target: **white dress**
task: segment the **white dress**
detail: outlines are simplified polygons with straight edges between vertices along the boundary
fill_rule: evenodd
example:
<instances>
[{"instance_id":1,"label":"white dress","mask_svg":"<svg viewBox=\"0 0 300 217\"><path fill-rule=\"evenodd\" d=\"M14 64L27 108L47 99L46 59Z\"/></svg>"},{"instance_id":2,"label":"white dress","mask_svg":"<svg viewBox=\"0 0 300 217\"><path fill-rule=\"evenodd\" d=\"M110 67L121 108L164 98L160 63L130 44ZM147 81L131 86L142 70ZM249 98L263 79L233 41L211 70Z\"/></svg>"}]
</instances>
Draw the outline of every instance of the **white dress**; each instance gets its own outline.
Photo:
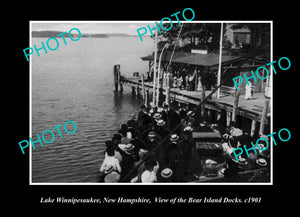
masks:
<instances>
[{"instance_id":1,"label":"white dress","mask_svg":"<svg viewBox=\"0 0 300 217\"><path fill-rule=\"evenodd\" d=\"M245 90L245 99L250 99L251 95L251 86L250 85L252 84L248 85L246 83Z\"/></svg>"},{"instance_id":2,"label":"white dress","mask_svg":"<svg viewBox=\"0 0 300 217\"><path fill-rule=\"evenodd\" d=\"M108 156L107 152L106 154L105 152L105 157L103 162L100 168L100 172L103 172L112 167L113 167L113 169L118 171L121 172L121 168L119 160L114 156Z\"/></svg>"}]
</instances>

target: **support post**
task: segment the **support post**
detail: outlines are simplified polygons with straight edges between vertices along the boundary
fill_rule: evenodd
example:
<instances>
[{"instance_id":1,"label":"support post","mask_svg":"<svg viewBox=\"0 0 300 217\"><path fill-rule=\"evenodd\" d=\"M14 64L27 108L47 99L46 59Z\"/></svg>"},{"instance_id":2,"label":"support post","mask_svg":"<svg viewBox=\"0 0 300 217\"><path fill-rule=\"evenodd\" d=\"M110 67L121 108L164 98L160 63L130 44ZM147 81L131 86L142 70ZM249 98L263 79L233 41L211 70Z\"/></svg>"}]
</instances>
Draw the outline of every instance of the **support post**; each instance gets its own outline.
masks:
<instances>
[{"instance_id":1,"label":"support post","mask_svg":"<svg viewBox=\"0 0 300 217\"><path fill-rule=\"evenodd\" d=\"M156 82L157 78L156 79L157 66L156 68L157 62L157 33L158 35L157 30L156 28L155 35L155 45L154 60L154 70L153 74L154 72L153 77L153 98L152 100L154 105L158 105L156 103L156 86L157 86Z\"/></svg>"},{"instance_id":2,"label":"support post","mask_svg":"<svg viewBox=\"0 0 300 217\"><path fill-rule=\"evenodd\" d=\"M141 74L142 88L142 97L145 104L145 92L144 79L144 74Z\"/></svg>"},{"instance_id":3,"label":"support post","mask_svg":"<svg viewBox=\"0 0 300 217\"><path fill-rule=\"evenodd\" d=\"M165 103L168 105L170 105L170 88L168 85L166 88L166 94Z\"/></svg>"},{"instance_id":4,"label":"support post","mask_svg":"<svg viewBox=\"0 0 300 217\"><path fill-rule=\"evenodd\" d=\"M166 92L165 102L169 107L170 105L170 74L168 73L166 77L166 90L165 94Z\"/></svg>"},{"instance_id":5,"label":"support post","mask_svg":"<svg viewBox=\"0 0 300 217\"><path fill-rule=\"evenodd\" d=\"M226 126L228 127L230 124L231 119L231 115L232 115L230 111L226 110Z\"/></svg>"},{"instance_id":6,"label":"support post","mask_svg":"<svg viewBox=\"0 0 300 217\"><path fill-rule=\"evenodd\" d=\"M119 80L118 76L119 76L117 68L118 65L114 65L113 68L114 83L114 90L115 92L118 91L118 86Z\"/></svg>"},{"instance_id":7,"label":"support post","mask_svg":"<svg viewBox=\"0 0 300 217\"><path fill-rule=\"evenodd\" d=\"M146 92L144 104L147 106L148 106L149 102L149 89L148 87Z\"/></svg>"},{"instance_id":8,"label":"support post","mask_svg":"<svg viewBox=\"0 0 300 217\"><path fill-rule=\"evenodd\" d=\"M121 93L122 91L123 93L123 86L121 82L121 76L120 65L116 65L119 67L117 67L118 79L118 85Z\"/></svg>"},{"instance_id":9,"label":"support post","mask_svg":"<svg viewBox=\"0 0 300 217\"><path fill-rule=\"evenodd\" d=\"M261 120L259 132L259 135L263 135L264 133L265 124L267 116L269 105L270 100L271 99L267 98L266 97L265 102L262 115Z\"/></svg>"},{"instance_id":10,"label":"support post","mask_svg":"<svg viewBox=\"0 0 300 217\"><path fill-rule=\"evenodd\" d=\"M235 90L234 97L233 109L232 116L232 121L235 122L236 122L237 111L239 100L240 92L236 91Z\"/></svg>"},{"instance_id":11,"label":"support post","mask_svg":"<svg viewBox=\"0 0 300 217\"><path fill-rule=\"evenodd\" d=\"M217 86L220 86L221 80L221 72L222 56L222 48L223 32L223 21L221 24L220 39L219 54L219 66L218 71L217 82ZM217 93L217 99L219 99L220 95L220 88L218 88Z\"/></svg>"},{"instance_id":12,"label":"support post","mask_svg":"<svg viewBox=\"0 0 300 217\"><path fill-rule=\"evenodd\" d=\"M257 122L257 121L253 119L251 125L251 130L250 135L251 137L254 136L256 128Z\"/></svg>"},{"instance_id":13,"label":"support post","mask_svg":"<svg viewBox=\"0 0 300 217\"><path fill-rule=\"evenodd\" d=\"M136 90L136 96L139 96L140 95L139 90L140 89L139 86L139 81L137 81Z\"/></svg>"},{"instance_id":14,"label":"support post","mask_svg":"<svg viewBox=\"0 0 300 217\"><path fill-rule=\"evenodd\" d=\"M201 102L204 102L202 101L206 98L206 94L205 91L206 93L205 86L205 85L202 85L201 96ZM205 115L204 114L205 107L205 103L202 103L201 106L201 116Z\"/></svg>"}]
</instances>

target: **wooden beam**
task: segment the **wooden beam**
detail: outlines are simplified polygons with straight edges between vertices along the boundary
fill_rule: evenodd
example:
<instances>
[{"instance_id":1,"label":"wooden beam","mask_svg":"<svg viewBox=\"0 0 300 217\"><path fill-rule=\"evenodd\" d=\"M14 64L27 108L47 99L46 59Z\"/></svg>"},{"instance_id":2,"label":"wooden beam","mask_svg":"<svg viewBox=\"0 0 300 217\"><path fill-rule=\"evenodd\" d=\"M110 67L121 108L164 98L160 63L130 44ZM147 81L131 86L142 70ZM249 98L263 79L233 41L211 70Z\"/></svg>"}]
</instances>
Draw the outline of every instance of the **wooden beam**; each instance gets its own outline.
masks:
<instances>
[{"instance_id":1,"label":"wooden beam","mask_svg":"<svg viewBox=\"0 0 300 217\"><path fill-rule=\"evenodd\" d=\"M233 108L232 117L232 121L236 122L237 111L238 107L240 92L235 89L234 98Z\"/></svg>"},{"instance_id":2,"label":"wooden beam","mask_svg":"<svg viewBox=\"0 0 300 217\"><path fill-rule=\"evenodd\" d=\"M251 137L254 136L257 124L257 121L253 120L252 121L251 126L251 130L250 135Z\"/></svg>"},{"instance_id":3,"label":"wooden beam","mask_svg":"<svg viewBox=\"0 0 300 217\"><path fill-rule=\"evenodd\" d=\"M226 126L229 126L230 125L231 117L232 113L231 112L227 110L226 113Z\"/></svg>"},{"instance_id":4,"label":"wooden beam","mask_svg":"<svg viewBox=\"0 0 300 217\"><path fill-rule=\"evenodd\" d=\"M271 99L267 98L266 97L265 102L262 115L261 120L259 132L259 135L263 135L264 134L265 124L267 116L269 105L270 100Z\"/></svg>"}]
</instances>

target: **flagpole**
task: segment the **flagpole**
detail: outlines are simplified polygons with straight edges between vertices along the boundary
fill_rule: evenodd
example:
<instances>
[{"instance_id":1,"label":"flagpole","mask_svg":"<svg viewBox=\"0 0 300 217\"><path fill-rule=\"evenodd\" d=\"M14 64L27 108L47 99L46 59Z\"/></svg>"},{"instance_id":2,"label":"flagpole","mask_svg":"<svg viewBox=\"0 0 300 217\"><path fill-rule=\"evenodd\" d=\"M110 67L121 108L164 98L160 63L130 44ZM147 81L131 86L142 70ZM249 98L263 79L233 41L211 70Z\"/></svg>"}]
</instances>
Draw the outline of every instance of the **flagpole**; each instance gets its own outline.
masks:
<instances>
[{"instance_id":1,"label":"flagpole","mask_svg":"<svg viewBox=\"0 0 300 217\"><path fill-rule=\"evenodd\" d=\"M219 56L219 66L218 71L217 82L217 86L219 86L221 82L221 72L222 56L222 48L223 32L223 22L221 22L221 26L220 41ZM217 97L219 100L220 94L220 88L218 88L217 93Z\"/></svg>"},{"instance_id":2,"label":"flagpole","mask_svg":"<svg viewBox=\"0 0 300 217\"><path fill-rule=\"evenodd\" d=\"M157 68L156 70L157 60L156 62L157 58L157 30L156 28L155 35L155 46L154 61L154 67L153 82L153 99L152 101L155 106L156 104L156 80L157 80L156 77L156 72Z\"/></svg>"}]
</instances>

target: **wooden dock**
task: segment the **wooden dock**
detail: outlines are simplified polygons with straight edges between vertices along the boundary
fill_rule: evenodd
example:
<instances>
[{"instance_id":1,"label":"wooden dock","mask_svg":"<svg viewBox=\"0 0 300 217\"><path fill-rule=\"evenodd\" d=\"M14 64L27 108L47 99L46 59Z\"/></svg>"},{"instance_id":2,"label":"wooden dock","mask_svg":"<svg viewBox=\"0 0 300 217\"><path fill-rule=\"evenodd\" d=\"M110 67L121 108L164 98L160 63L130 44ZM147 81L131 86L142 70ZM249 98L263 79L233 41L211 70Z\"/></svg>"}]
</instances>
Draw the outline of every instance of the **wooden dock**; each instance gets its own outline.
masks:
<instances>
[{"instance_id":1,"label":"wooden dock","mask_svg":"<svg viewBox=\"0 0 300 217\"><path fill-rule=\"evenodd\" d=\"M235 111L237 115L251 120L251 134L254 134L257 124L264 120L266 125L270 125L270 105L265 109L266 117L263 118L264 108L266 105L266 101L265 96L261 93L255 93L253 99L246 100L243 94L239 97L237 109ZM210 99L206 101L204 105L205 109L212 110L220 112L226 110L227 124L228 126L231 119L234 111L234 94L226 94L221 91L221 95L219 99L217 98L215 92ZM170 88L170 99L176 101L194 105L198 105L201 101L201 91L193 91L181 90L178 88ZM132 88L132 90L138 93L142 88L142 82L141 77L137 76L128 77L124 76L120 76L120 82L123 84L128 86ZM153 82L144 82L144 89L152 91L153 86ZM206 91L205 96L209 95L212 91ZM163 94L166 95L166 90L167 89L163 88ZM260 131L264 131L263 127Z\"/></svg>"}]
</instances>

